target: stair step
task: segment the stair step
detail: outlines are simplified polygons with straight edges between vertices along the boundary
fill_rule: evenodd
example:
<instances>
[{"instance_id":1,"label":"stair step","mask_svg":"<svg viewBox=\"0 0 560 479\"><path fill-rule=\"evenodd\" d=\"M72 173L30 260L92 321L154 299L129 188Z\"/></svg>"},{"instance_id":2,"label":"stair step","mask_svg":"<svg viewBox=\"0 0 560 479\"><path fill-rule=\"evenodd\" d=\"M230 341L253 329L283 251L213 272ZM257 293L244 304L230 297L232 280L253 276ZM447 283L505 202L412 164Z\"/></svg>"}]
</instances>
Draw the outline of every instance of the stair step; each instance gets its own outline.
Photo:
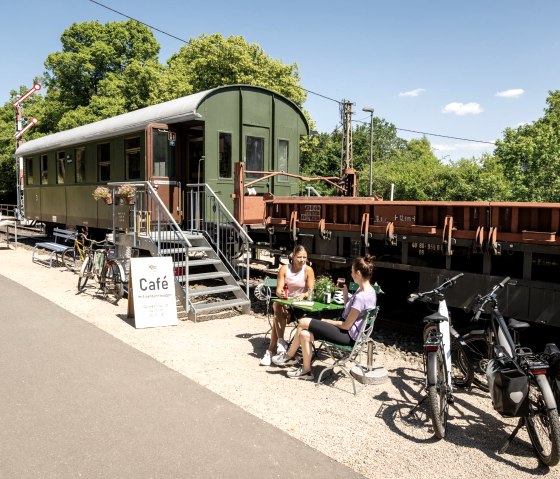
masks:
<instances>
[{"instance_id":1,"label":"stair step","mask_svg":"<svg viewBox=\"0 0 560 479\"><path fill-rule=\"evenodd\" d=\"M190 274L189 277L189 281L192 281L210 279L224 278L230 276L230 273L226 272L222 272L217 271L213 272L204 273Z\"/></svg>"},{"instance_id":2,"label":"stair step","mask_svg":"<svg viewBox=\"0 0 560 479\"><path fill-rule=\"evenodd\" d=\"M202 266L222 264L222 263L219 259L209 258L204 258L200 259L189 259L188 263L189 267L193 267ZM174 261L173 265L176 268L185 268L186 264L186 261Z\"/></svg>"},{"instance_id":3,"label":"stair step","mask_svg":"<svg viewBox=\"0 0 560 479\"><path fill-rule=\"evenodd\" d=\"M230 300L216 302L206 303L192 304L193 310L197 313L212 311L248 305L250 304L250 301L242 299L234 299Z\"/></svg>"},{"instance_id":4,"label":"stair step","mask_svg":"<svg viewBox=\"0 0 560 479\"><path fill-rule=\"evenodd\" d=\"M237 291L242 289L236 285L223 285L225 286L208 287L204 288L200 288L189 292L189 297L204 295L209 295Z\"/></svg>"},{"instance_id":5,"label":"stair step","mask_svg":"<svg viewBox=\"0 0 560 479\"><path fill-rule=\"evenodd\" d=\"M188 262L189 267L203 266L208 265L222 264L222 263L219 259L205 258L203 259L190 259ZM186 262L184 261L180 261L178 262L174 262L174 266L184 267Z\"/></svg>"}]
</instances>

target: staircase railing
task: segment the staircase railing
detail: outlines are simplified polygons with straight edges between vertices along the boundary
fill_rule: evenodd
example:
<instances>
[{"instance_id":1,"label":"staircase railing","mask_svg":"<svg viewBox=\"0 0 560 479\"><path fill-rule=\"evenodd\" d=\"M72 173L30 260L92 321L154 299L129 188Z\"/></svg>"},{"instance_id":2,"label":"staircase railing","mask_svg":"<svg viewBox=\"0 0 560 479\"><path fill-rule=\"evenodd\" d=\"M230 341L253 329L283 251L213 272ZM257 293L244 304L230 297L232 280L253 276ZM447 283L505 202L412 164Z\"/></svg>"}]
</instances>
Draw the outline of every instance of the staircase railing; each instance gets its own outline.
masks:
<instances>
[{"instance_id":1,"label":"staircase railing","mask_svg":"<svg viewBox=\"0 0 560 479\"><path fill-rule=\"evenodd\" d=\"M134 231L132 247L137 247L142 237L149 237L157 249L157 253L172 257L174 265L174 278L184 293L186 310L190 307L188 286L189 282L188 250L192 245L165 205L150 182L112 182L107 185L112 189L113 203L113 234L116 239L116 231ZM118 204L119 200L115 193L118 187L124 184L133 185L136 190L132 204Z\"/></svg>"},{"instance_id":2,"label":"staircase railing","mask_svg":"<svg viewBox=\"0 0 560 479\"><path fill-rule=\"evenodd\" d=\"M249 273L250 245L252 241L245 230L237 221L208 184L188 184L185 191L187 226L189 231L200 231L204 233L224 263L235 277L240 280L245 279L247 297L249 297Z\"/></svg>"}]
</instances>

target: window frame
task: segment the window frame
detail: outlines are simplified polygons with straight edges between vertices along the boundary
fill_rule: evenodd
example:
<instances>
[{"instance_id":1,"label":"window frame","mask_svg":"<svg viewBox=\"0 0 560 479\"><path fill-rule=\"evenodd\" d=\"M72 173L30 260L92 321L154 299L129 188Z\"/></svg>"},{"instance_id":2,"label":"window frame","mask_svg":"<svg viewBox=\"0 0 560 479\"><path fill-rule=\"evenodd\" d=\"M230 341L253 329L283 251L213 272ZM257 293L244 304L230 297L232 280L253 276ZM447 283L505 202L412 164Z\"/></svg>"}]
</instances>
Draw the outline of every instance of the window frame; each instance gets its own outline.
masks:
<instances>
[{"instance_id":1,"label":"window frame","mask_svg":"<svg viewBox=\"0 0 560 479\"><path fill-rule=\"evenodd\" d=\"M279 138L278 141L277 155L278 163L278 171L282 170L287 173L289 172L290 146L290 140L286 138ZM286 149L285 168L281 168L281 164L280 163L281 159L280 150L280 146L281 142L286 144ZM285 183L289 182L289 177L285 175L278 175L278 182Z\"/></svg>"},{"instance_id":2,"label":"window frame","mask_svg":"<svg viewBox=\"0 0 560 479\"><path fill-rule=\"evenodd\" d=\"M104 143L100 143L96 145L97 167L97 182L105 182L110 181L111 177L111 142L106 142ZM108 169L108 173L107 178L103 178L102 172L106 170L104 169ZM108 154L108 159L101 157L105 149Z\"/></svg>"},{"instance_id":3,"label":"window frame","mask_svg":"<svg viewBox=\"0 0 560 479\"><path fill-rule=\"evenodd\" d=\"M266 138L264 137L247 134L245 136L245 166L247 171L264 171L265 157L265 146ZM254 167L249 164L249 153L252 149L249 148L249 139L256 140L261 140L258 142L261 146L261 163L260 167ZM247 173L245 178L258 178L263 174L253 173Z\"/></svg>"},{"instance_id":4,"label":"window frame","mask_svg":"<svg viewBox=\"0 0 560 479\"><path fill-rule=\"evenodd\" d=\"M218 178L231 180L233 177L233 166L232 162L233 156L233 133L226 131L218 131ZM228 166L229 176L222 176L222 148L221 150L222 142L222 136L229 136L229 157Z\"/></svg>"},{"instance_id":5,"label":"window frame","mask_svg":"<svg viewBox=\"0 0 560 479\"><path fill-rule=\"evenodd\" d=\"M141 136L132 136L124 139L124 146L125 168L125 176L126 180L140 180L142 172L141 163ZM137 155L138 161L137 169L138 173L136 176L131 175L130 162L130 155ZM128 146L130 141L137 140L137 146Z\"/></svg>"},{"instance_id":6,"label":"window frame","mask_svg":"<svg viewBox=\"0 0 560 479\"><path fill-rule=\"evenodd\" d=\"M49 155L45 154L44 155L40 155L40 176L41 174L40 183L42 185L47 185L49 184L48 179L48 156Z\"/></svg>"}]
</instances>

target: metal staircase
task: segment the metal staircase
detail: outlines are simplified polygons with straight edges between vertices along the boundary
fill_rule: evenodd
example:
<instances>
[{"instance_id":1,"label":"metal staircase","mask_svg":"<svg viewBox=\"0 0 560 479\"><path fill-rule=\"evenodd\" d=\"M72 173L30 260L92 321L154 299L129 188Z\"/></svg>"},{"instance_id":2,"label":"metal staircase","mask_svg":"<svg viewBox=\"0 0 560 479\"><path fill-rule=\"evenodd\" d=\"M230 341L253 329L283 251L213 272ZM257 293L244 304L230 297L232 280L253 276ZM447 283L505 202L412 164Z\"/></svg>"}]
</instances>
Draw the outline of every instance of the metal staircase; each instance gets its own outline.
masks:
<instances>
[{"instance_id":1,"label":"metal staircase","mask_svg":"<svg viewBox=\"0 0 560 479\"><path fill-rule=\"evenodd\" d=\"M176 294L189 320L200 321L214 318L218 313L235 308L246 314L250 312L250 301L248 297L249 268L239 268L239 258L248 256L250 239L213 193L202 185L197 185L199 207L203 208L202 198L212 197L212 211L223 208L225 212L220 212L220 221L216 222L214 217L208 221L198 210L196 223L200 228L194 228L195 221L189 220L189 231L182 231L149 182L134 183L137 189L133 205L127 206L130 215L120 213L112 217L121 219L121 224L114 224L114 234L118 246L130 247L148 251L151 256L170 256L173 260ZM245 291L237 282L245 280ZM108 186L115 187L123 183L112 183ZM128 226L122 223L124 216L128 222ZM241 271L245 273L244 278L239 275ZM223 219L228 223L222 225Z\"/></svg>"}]
</instances>

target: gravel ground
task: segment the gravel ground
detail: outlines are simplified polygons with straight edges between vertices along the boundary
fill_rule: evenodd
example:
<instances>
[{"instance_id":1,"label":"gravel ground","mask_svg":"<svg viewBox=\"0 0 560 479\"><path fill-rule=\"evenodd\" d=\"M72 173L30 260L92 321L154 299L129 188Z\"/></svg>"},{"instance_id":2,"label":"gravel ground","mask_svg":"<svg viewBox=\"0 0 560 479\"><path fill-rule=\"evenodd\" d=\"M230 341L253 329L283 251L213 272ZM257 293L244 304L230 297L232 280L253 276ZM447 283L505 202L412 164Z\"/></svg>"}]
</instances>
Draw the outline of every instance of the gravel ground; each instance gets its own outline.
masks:
<instances>
[{"instance_id":1,"label":"gravel ground","mask_svg":"<svg viewBox=\"0 0 560 479\"><path fill-rule=\"evenodd\" d=\"M476 389L457 392L455 404L451 408L446 440L435 440L424 402L413 416L410 411L423 396L423 373L418 344L405 337L382 331L376 335L379 354L375 357L376 365L385 367L390 375L386 383L364 387L357 396L353 395L350 380L340 377L318 387L314 383L286 378L284 368L259 367L259 360L268 345L264 335L269 327L262 303L255 304L255 313L199 323L181 322L176 326L135 330L126 318L127 302L123 300L116 306L95 296L93 289L77 296L77 276L63 268L49 268L31 262L31 251L21 246L8 249L0 242L0 273L56 303L79 317L229 400L244 409L369 478L426 478L444 474L451 478L492 477L521 479L541 475L560 478L560 468L550 470L538 465L525 430L521 431L505 454L496 453L516 424L516 420L505 420L494 413L488 395ZM315 364L316 375L325 365L319 359Z\"/></svg>"}]
</instances>

